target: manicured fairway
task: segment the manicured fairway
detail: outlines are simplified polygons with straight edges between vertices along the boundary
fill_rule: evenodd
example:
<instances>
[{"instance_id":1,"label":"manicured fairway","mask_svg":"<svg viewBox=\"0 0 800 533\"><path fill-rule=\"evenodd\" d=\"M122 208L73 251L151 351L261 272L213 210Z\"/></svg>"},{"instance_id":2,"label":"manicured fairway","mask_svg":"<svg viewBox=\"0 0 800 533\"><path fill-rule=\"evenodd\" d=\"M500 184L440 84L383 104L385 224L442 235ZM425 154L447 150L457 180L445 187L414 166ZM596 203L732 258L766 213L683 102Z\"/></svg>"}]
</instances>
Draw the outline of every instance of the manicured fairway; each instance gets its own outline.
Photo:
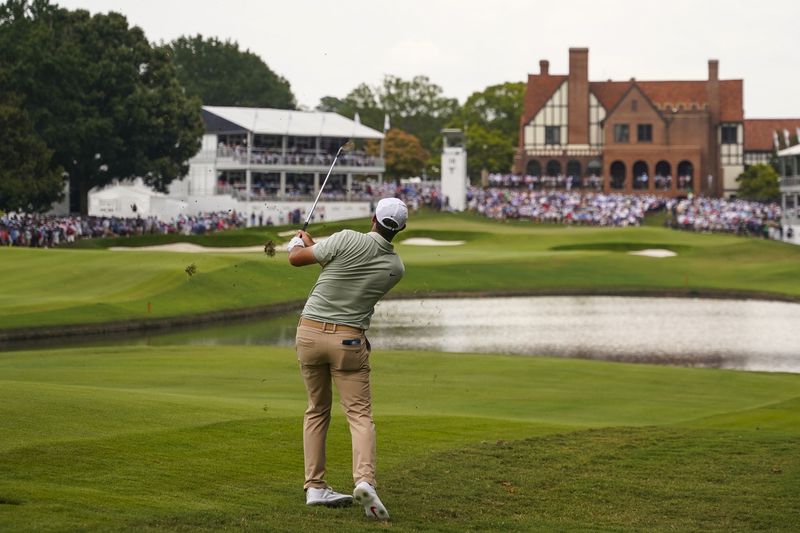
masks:
<instances>
[{"instance_id":1,"label":"manicured fairway","mask_svg":"<svg viewBox=\"0 0 800 533\"><path fill-rule=\"evenodd\" d=\"M656 227L628 228L584 228L495 222L469 214L426 214L411 218L408 231L401 234L397 248L407 266L407 276L393 293L423 295L445 291L503 291L511 293L545 291L626 291L648 289L675 290L731 290L800 297L800 247L750 238L683 233ZM194 254L68 249L43 250L1 248L0 253L0 329L155 318L304 300L317 274L316 268L290 268L283 253L271 258L261 253L237 254L204 253ZM248 230L202 238L205 245L235 246L266 239L287 228L277 228L269 234ZM467 240L463 246L431 247L403 245L402 238L425 236L443 240ZM646 248L666 248L678 252L678 257L659 259L627 255L627 251ZM323 235L345 226L366 231L364 221L313 227L312 234ZM194 262L199 272L190 279L184 269ZM149 239L129 239L130 244L150 244Z\"/></svg>"},{"instance_id":2,"label":"manicured fairway","mask_svg":"<svg viewBox=\"0 0 800 533\"><path fill-rule=\"evenodd\" d=\"M302 485L301 420L305 394L291 349L183 346L75 349L0 353L0 531L217 531L347 531L383 529L398 531L550 531L557 530L664 531L796 531L800 514L800 376L661 367L559 359L425 353L377 353L373 355L374 402L379 441L379 489L393 519L388 527L367 522L360 509L309 509L304 505ZM330 438L329 481L342 491L351 489L349 437L344 419L337 406Z\"/></svg>"}]
</instances>

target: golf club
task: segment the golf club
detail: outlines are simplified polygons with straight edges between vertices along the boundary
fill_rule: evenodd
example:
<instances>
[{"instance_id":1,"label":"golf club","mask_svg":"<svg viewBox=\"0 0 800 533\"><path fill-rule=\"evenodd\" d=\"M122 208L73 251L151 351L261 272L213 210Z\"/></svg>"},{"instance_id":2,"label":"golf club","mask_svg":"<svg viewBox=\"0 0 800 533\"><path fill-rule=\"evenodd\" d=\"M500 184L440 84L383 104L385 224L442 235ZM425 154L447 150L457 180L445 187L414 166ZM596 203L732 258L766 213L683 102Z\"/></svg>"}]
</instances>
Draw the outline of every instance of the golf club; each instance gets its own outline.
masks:
<instances>
[{"instance_id":1,"label":"golf club","mask_svg":"<svg viewBox=\"0 0 800 533\"><path fill-rule=\"evenodd\" d=\"M340 146L328 171L310 211L307 216L301 231L305 231L310 221L319 200L338 158L343 151L348 152L352 150L354 146L353 140L349 140Z\"/></svg>"}]
</instances>

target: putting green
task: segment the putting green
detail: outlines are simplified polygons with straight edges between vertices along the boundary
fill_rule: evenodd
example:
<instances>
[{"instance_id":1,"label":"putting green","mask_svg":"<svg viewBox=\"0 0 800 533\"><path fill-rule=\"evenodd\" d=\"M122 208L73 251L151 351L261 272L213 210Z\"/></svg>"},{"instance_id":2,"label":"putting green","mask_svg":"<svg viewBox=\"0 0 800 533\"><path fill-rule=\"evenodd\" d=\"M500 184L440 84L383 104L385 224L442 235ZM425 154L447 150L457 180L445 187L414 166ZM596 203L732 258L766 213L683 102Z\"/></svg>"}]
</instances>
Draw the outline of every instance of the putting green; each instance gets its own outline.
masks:
<instances>
[{"instance_id":1,"label":"putting green","mask_svg":"<svg viewBox=\"0 0 800 533\"><path fill-rule=\"evenodd\" d=\"M372 355L374 407L379 441L379 489L396 531L709 530L793 530L798 522L800 490L800 376L619 364L589 361L480 355L392 352ZM306 399L293 352L287 349L250 347L194 347L183 346L74 349L0 353L0 531L210 531L225 530L282 531L352 531L366 526L362 510L307 508L303 500L301 421ZM350 490L350 442L344 418L337 406L329 438L329 483L341 490Z\"/></svg>"},{"instance_id":2,"label":"putting green","mask_svg":"<svg viewBox=\"0 0 800 533\"><path fill-rule=\"evenodd\" d=\"M728 290L800 297L800 246L733 236L684 233L656 227L626 228L568 227L496 222L470 214L442 214L412 216L407 236L466 241L462 246L441 247L396 245L407 267L407 275L393 292L422 295L445 291L504 291L512 293L546 291L719 290ZM0 249L0 329L143 319L266 306L282 302L303 301L317 274L316 268L291 268L282 253L270 258L262 253L211 253L113 252L102 249L4 249ZM287 228L275 228L268 233L250 229L201 237L203 246L241 246L273 236ZM627 255L628 251L649 248L676 250L678 256L662 259ZM312 226L312 234L323 235L347 226L360 230L367 229L363 221ZM129 244L153 244L152 237L127 239ZM199 272L190 278L184 270L193 263ZM104 246L102 241L92 241L92 246ZM118 238L106 245L119 245Z\"/></svg>"}]
</instances>

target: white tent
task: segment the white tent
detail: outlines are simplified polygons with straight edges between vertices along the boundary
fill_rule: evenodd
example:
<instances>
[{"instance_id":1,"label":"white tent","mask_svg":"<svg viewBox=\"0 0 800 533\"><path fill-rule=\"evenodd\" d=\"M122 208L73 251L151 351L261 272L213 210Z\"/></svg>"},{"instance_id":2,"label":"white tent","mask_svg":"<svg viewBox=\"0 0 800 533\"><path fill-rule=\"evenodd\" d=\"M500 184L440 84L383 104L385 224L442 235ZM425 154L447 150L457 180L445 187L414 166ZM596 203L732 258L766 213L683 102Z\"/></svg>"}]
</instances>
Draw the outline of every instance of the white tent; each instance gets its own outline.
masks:
<instances>
[{"instance_id":1,"label":"white tent","mask_svg":"<svg viewBox=\"0 0 800 533\"><path fill-rule=\"evenodd\" d=\"M138 216L145 217L154 216L165 221L173 219L185 210L186 202L168 197L161 193L156 192L144 185L140 178L131 183L117 183L102 189L93 189L89 194L89 208L88 212L89 216L124 217L128 218Z\"/></svg>"},{"instance_id":2,"label":"white tent","mask_svg":"<svg viewBox=\"0 0 800 533\"><path fill-rule=\"evenodd\" d=\"M228 123L226 130L233 124L245 131L250 131L255 134L263 134L297 136L369 139L381 139L385 136L380 132L355 121L331 112L312 112L265 108L227 107L217 106L202 106L205 112L220 118ZM216 128L207 124L207 132Z\"/></svg>"},{"instance_id":3,"label":"white tent","mask_svg":"<svg viewBox=\"0 0 800 533\"><path fill-rule=\"evenodd\" d=\"M786 148L777 152L778 157L784 157L795 156L800 155L800 144L798 144L793 146Z\"/></svg>"}]
</instances>

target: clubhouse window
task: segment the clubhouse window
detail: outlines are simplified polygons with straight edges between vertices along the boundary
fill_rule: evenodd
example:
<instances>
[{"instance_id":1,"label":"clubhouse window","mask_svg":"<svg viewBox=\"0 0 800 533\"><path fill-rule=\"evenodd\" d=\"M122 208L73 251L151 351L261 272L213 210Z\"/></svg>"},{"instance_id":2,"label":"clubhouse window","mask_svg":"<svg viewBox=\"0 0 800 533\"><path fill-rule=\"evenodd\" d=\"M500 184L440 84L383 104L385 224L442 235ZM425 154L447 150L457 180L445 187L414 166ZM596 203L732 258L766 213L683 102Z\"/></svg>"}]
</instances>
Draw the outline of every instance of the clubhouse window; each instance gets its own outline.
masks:
<instances>
[{"instance_id":1,"label":"clubhouse window","mask_svg":"<svg viewBox=\"0 0 800 533\"><path fill-rule=\"evenodd\" d=\"M738 136L737 133L738 129L736 125L723 125L721 128L721 140L722 144L737 144L738 140Z\"/></svg>"},{"instance_id":2,"label":"clubhouse window","mask_svg":"<svg viewBox=\"0 0 800 533\"><path fill-rule=\"evenodd\" d=\"M615 124L614 127L614 139L616 143L629 143L629 124Z\"/></svg>"},{"instance_id":3,"label":"clubhouse window","mask_svg":"<svg viewBox=\"0 0 800 533\"><path fill-rule=\"evenodd\" d=\"M637 136L638 142L652 142L652 124L639 124L637 127Z\"/></svg>"},{"instance_id":4,"label":"clubhouse window","mask_svg":"<svg viewBox=\"0 0 800 533\"><path fill-rule=\"evenodd\" d=\"M545 126L545 145L560 145L560 126Z\"/></svg>"}]
</instances>

